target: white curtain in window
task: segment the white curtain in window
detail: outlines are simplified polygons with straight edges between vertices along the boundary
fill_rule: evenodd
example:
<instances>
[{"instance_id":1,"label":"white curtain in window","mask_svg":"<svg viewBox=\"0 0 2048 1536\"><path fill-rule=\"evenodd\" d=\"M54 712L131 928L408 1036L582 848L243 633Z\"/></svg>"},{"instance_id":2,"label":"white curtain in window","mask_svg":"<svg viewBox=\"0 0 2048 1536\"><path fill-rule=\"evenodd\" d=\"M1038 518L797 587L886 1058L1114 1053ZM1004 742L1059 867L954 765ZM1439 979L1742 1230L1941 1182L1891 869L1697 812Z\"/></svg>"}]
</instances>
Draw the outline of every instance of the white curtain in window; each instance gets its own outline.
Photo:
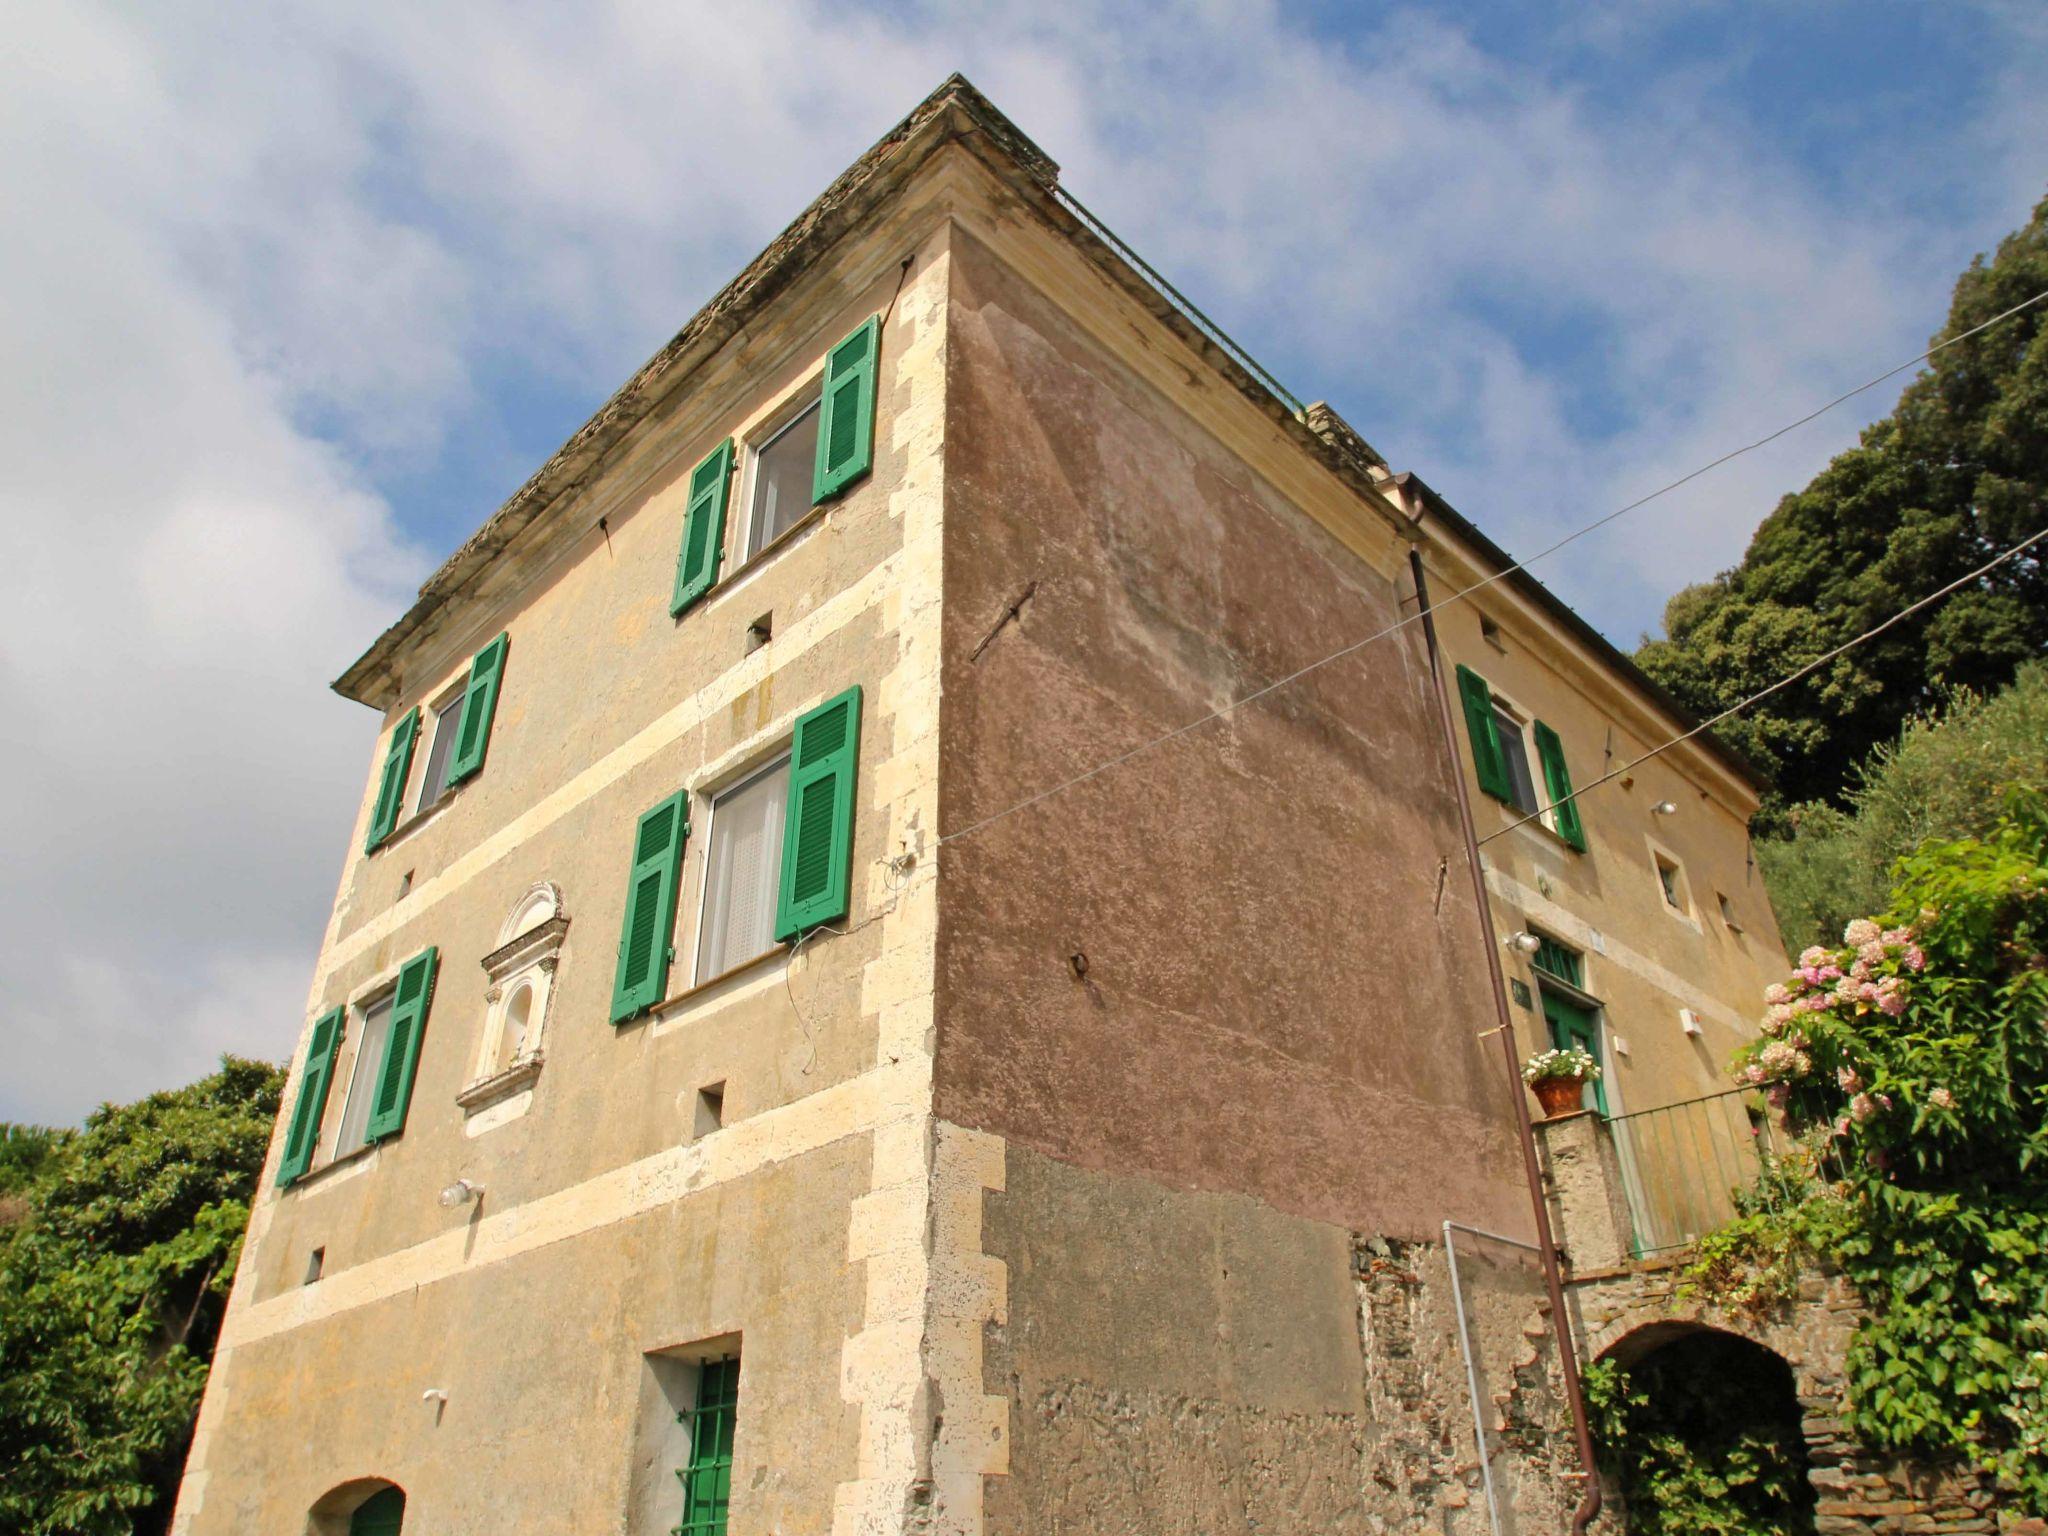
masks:
<instances>
[{"instance_id":1,"label":"white curtain in window","mask_svg":"<svg viewBox=\"0 0 2048 1536\"><path fill-rule=\"evenodd\" d=\"M787 760L715 800L713 807L702 932L697 972L699 980L712 978L771 948L780 868L787 775Z\"/></svg>"}]
</instances>

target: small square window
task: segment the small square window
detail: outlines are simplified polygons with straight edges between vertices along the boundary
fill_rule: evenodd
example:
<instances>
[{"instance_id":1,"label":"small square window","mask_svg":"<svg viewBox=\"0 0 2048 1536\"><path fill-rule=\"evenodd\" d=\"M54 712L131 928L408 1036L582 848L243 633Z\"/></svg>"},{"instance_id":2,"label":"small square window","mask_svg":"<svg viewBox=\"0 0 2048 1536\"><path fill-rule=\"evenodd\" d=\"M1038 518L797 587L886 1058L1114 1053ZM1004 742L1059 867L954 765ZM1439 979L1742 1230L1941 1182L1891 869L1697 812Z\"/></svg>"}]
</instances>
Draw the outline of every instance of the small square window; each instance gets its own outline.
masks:
<instances>
[{"instance_id":1,"label":"small square window","mask_svg":"<svg viewBox=\"0 0 2048 1536\"><path fill-rule=\"evenodd\" d=\"M815 466L820 415L820 396L813 389L791 415L753 448L748 530L748 555L757 554L784 534L812 509Z\"/></svg>"},{"instance_id":2,"label":"small square window","mask_svg":"<svg viewBox=\"0 0 2048 1536\"><path fill-rule=\"evenodd\" d=\"M697 1092L693 1125L693 1139L701 1138L723 1127L725 1083L720 1081L703 1087Z\"/></svg>"},{"instance_id":3,"label":"small square window","mask_svg":"<svg viewBox=\"0 0 2048 1536\"><path fill-rule=\"evenodd\" d=\"M311 1249L303 1284L312 1285L323 1276L325 1251L324 1246Z\"/></svg>"},{"instance_id":4,"label":"small square window","mask_svg":"<svg viewBox=\"0 0 2048 1536\"><path fill-rule=\"evenodd\" d=\"M1682 894L1680 868L1675 861L1659 853L1655 858L1656 868L1664 900L1674 911L1684 912L1685 906Z\"/></svg>"},{"instance_id":5,"label":"small square window","mask_svg":"<svg viewBox=\"0 0 2048 1536\"><path fill-rule=\"evenodd\" d=\"M1739 934L1745 931L1734 911L1728 897L1722 893L1717 893L1717 900L1721 918L1725 926L1732 932Z\"/></svg>"},{"instance_id":6,"label":"small square window","mask_svg":"<svg viewBox=\"0 0 2048 1536\"><path fill-rule=\"evenodd\" d=\"M367 1146L367 1128L375 1096L376 1078L380 1070L390 1032L395 994L388 992L358 1009L358 1037L348 1090L332 1156L342 1158Z\"/></svg>"},{"instance_id":7,"label":"small square window","mask_svg":"<svg viewBox=\"0 0 2048 1536\"><path fill-rule=\"evenodd\" d=\"M1482 639L1495 650L1505 654L1507 649L1499 627L1496 621L1481 614L1479 621Z\"/></svg>"},{"instance_id":8,"label":"small square window","mask_svg":"<svg viewBox=\"0 0 2048 1536\"><path fill-rule=\"evenodd\" d=\"M779 885L789 761L787 756L712 800L696 975L700 982L715 978L774 948L774 923Z\"/></svg>"},{"instance_id":9,"label":"small square window","mask_svg":"<svg viewBox=\"0 0 2048 1536\"><path fill-rule=\"evenodd\" d=\"M431 743L415 811L424 812L434 805L446 794L448 769L460 725L462 707L466 693L466 681L448 701L436 707Z\"/></svg>"}]
</instances>

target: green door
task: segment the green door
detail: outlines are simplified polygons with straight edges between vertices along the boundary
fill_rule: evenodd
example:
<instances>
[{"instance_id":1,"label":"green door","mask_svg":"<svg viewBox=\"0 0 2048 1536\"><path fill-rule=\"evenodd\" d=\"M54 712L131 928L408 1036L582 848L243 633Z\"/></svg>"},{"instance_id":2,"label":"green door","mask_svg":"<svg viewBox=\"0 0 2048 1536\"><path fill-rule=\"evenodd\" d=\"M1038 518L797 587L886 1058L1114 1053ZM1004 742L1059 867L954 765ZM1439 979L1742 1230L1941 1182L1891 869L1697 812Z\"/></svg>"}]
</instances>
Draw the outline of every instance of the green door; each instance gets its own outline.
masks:
<instances>
[{"instance_id":1,"label":"green door","mask_svg":"<svg viewBox=\"0 0 2048 1536\"><path fill-rule=\"evenodd\" d=\"M1604 1117L1608 1113L1604 1080L1606 1059L1601 1047L1599 1026L1592 1011L1544 987L1542 991L1543 1007L1553 1044L1560 1049L1576 1046L1586 1051L1602 1067L1603 1077L1585 1086L1585 1107L1595 1109Z\"/></svg>"},{"instance_id":2,"label":"green door","mask_svg":"<svg viewBox=\"0 0 2048 1536\"><path fill-rule=\"evenodd\" d=\"M349 1536L400 1536L405 1500L404 1492L396 1487L387 1487L374 1494L354 1511L349 1524Z\"/></svg>"}]
</instances>

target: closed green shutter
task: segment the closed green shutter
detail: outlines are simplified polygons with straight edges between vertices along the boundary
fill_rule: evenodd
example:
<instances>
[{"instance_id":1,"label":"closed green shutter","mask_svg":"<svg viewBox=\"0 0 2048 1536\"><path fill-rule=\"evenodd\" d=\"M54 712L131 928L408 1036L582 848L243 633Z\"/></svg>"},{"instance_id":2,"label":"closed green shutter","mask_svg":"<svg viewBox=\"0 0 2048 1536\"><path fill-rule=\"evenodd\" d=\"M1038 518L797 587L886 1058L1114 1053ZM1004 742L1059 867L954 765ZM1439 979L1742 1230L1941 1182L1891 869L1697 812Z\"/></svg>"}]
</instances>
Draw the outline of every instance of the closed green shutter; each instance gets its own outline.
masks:
<instances>
[{"instance_id":1,"label":"closed green shutter","mask_svg":"<svg viewBox=\"0 0 2048 1536\"><path fill-rule=\"evenodd\" d=\"M677 887L682 850L688 834L686 791L679 791L642 815L638 823L618 959L611 1016L614 1023L624 1022L663 1000L671 958Z\"/></svg>"},{"instance_id":2,"label":"closed green shutter","mask_svg":"<svg viewBox=\"0 0 2048 1536\"><path fill-rule=\"evenodd\" d=\"M1566 764L1561 740L1556 732L1543 721L1534 721L1533 732L1558 835L1569 845L1582 853L1586 850L1585 835Z\"/></svg>"},{"instance_id":3,"label":"closed green shutter","mask_svg":"<svg viewBox=\"0 0 2048 1536\"><path fill-rule=\"evenodd\" d=\"M375 1094L365 1132L365 1141L374 1143L400 1133L405 1122L434 985L438 950L431 946L404 963L396 985L384 1057L375 1080Z\"/></svg>"},{"instance_id":4,"label":"closed green shutter","mask_svg":"<svg viewBox=\"0 0 2048 1536\"><path fill-rule=\"evenodd\" d=\"M289 1186L310 1169L332 1080L334 1063L344 1031L344 1010L337 1008L320 1017L313 1026L300 1079L300 1084L276 1178L279 1187Z\"/></svg>"},{"instance_id":5,"label":"closed green shutter","mask_svg":"<svg viewBox=\"0 0 2048 1536\"><path fill-rule=\"evenodd\" d=\"M680 1416L691 1428L691 1452L688 1464L676 1473L684 1486L683 1517L671 1536L726 1536L728 1527L739 1371L739 1359L704 1363L701 1369L696 1406Z\"/></svg>"},{"instance_id":6,"label":"closed green shutter","mask_svg":"<svg viewBox=\"0 0 2048 1536\"><path fill-rule=\"evenodd\" d=\"M420 717L416 706L402 718L392 736L380 779L378 793L365 846L365 854L372 852L389 837L397 824L409 773Z\"/></svg>"},{"instance_id":7,"label":"closed green shutter","mask_svg":"<svg viewBox=\"0 0 2048 1536\"><path fill-rule=\"evenodd\" d=\"M713 587L721 564L734 446L729 437L698 465L689 476L686 515L671 604L671 615L679 615Z\"/></svg>"},{"instance_id":8,"label":"closed green shutter","mask_svg":"<svg viewBox=\"0 0 2048 1536\"><path fill-rule=\"evenodd\" d=\"M1460 663L1456 671L1479 787L1488 795L1513 803L1513 792L1500 744L1490 689L1484 678Z\"/></svg>"},{"instance_id":9,"label":"closed green shutter","mask_svg":"<svg viewBox=\"0 0 2048 1536\"><path fill-rule=\"evenodd\" d=\"M879 315L870 318L828 353L822 387L822 407L814 474L814 504L829 499L866 474L871 467L879 337Z\"/></svg>"},{"instance_id":10,"label":"closed green shutter","mask_svg":"<svg viewBox=\"0 0 2048 1536\"><path fill-rule=\"evenodd\" d=\"M804 929L843 918L849 910L851 848L862 692L857 685L799 718L795 726L784 828L784 845L775 930L777 941L791 939Z\"/></svg>"},{"instance_id":11,"label":"closed green shutter","mask_svg":"<svg viewBox=\"0 0 2048 1536\"><path fill-rule=\"evenodd\" d=\"M473 658L463 702L456 744L447 768L446 783L451 786L472 776L482 767L494 718L509 642L509 634L502 633Z\"/></svg>"}]
</instances>

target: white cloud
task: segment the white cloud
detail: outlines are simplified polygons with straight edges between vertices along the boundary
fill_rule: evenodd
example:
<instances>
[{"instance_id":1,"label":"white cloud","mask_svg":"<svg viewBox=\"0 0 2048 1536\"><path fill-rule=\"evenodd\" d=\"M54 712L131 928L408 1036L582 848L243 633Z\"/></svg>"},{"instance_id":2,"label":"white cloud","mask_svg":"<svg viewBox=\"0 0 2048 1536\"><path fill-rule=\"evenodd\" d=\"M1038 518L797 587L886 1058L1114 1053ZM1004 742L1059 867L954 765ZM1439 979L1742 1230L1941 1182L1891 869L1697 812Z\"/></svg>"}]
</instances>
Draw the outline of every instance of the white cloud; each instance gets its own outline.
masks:
<instances>
[{"instance_id":1,"label":"white cloud","mask_svg":"<svg viewBox=\"0 0 2048 1536\"><path fill-rule=\"evenodd\" d=\"M0 65L0 193L17 216L0 251L0 344L11 364L0 384L0 841L0 965L8 983L0 1115L73 1116L92 1102L191 1077L222 1047L282 1056L300 1022L306 974L368 769L375 722L324 685L404 604L426 565L373 487L433 461L453 433L502 434L501 377L600 396L945 73L961 67L1066 167L1067 182L1309 397L1327 396L1402 467L1417 469L1511 547L1525 550L1831 395L1866 364L1906 355L1937 322L1959 257L2020 217L2040 175L2042 26L2027 7L1992 12L2013 46L1945 162L1934 147L1899 176L1974 178L1984 232L1914 219L1898 186L1862 205L1829 194L1731 101L1726 60L1667 67L1652 109L1630 114L1421 10L1383 15L1350 43L1308 35L1276 5L933 6L868 14L783 0L742 7L619 0L577 8L350 5L132 10L54 1L17 11ZM1757 457L1560 562L1559 586L1629 638L1667 590L1729 561L1776 493L1797 484L1890 396ZM1639 8L1605 7L1579 40L1622 56L1645 39Z\"/></svg>"}]
</instances>

